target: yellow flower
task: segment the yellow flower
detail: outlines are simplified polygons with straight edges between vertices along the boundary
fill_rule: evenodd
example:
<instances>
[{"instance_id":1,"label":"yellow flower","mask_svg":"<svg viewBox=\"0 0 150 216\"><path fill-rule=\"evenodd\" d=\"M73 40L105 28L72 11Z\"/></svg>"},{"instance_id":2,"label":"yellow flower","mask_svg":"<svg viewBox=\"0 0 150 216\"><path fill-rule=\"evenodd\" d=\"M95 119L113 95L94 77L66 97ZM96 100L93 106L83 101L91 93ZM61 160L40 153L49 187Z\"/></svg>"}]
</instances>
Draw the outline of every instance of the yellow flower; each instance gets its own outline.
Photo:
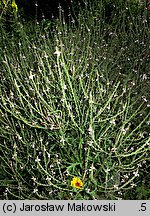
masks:
<instances>
[{"instance_id":1,"label":"yellow flower","mask_svg":"<svg viewBox=\"0 0 150 216\"><path fill-rule=\"evenodd\" d=\"M71 186L78 189L83 189L83 183L79 178L75 177L74 177L71 182Z\"/></svg>"},{"instance_id":2,"label":"yellow flower","mask_svg":"<svg viewBox=\"0 0 150 216\"><path fill-rule=\"evenodd\" d=\"M13 11L16 15L17 10L18 12L18 7L15 1L16 0L6 0L8 1L4 0L0 0L0 10L1 10L5 13L11 11Z\"/></svg>"},{"instance_id":3,"label":"yellow flower","mask_svg":"<svg viewBox=\"0 0 150 216\"><path fill-rule=\"evenodd\" d=\"M13 9L17 12L18 11L18 7L16 3L15 4L15 0L12 0L12 4L11 5Z\"/></svg>"}]
</instances>

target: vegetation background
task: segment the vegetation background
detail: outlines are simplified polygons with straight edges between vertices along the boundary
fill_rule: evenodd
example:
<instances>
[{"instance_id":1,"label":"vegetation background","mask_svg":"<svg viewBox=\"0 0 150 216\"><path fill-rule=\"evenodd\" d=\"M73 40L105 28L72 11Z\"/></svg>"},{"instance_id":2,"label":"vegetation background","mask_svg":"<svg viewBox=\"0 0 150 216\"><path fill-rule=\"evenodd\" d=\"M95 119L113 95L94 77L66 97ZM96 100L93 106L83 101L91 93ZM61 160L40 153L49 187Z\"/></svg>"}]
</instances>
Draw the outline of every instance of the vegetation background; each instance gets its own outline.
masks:
<instances>
[{"instance_id":1,"label":"vegetation background","mask_svg":"<svg viewBox=\"0 0 150 216\"><path fill-rule=\"evenodd\" d=\"M26 14L26 9L20 6L13 0L8 1L0 0L0 134L0 199L7 199L145 199L150 199L150 175L148 171L150 158L149 117L149 102L150 36L150 25L149 11L145 1L131 0L113 0L73 1L69 12L65 10L63 4L56 9L55 16L39 18L37 11L47 10L34 4L35 11L32 15ZM74 177L78 177L83 185L82 189L72 186L71 182Z\"/></svg>"}]
</instances>

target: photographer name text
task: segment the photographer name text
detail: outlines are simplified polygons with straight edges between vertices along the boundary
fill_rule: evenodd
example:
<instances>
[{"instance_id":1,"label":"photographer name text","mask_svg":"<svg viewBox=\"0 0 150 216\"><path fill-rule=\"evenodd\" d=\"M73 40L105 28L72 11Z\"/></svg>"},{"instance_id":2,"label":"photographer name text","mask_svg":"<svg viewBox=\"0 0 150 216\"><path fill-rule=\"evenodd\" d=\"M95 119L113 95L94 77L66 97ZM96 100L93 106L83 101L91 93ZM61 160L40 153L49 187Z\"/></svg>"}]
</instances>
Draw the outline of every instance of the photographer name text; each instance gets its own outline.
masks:
<instances>
[{"instance_id":1,"label":"photographer name text","mask_svg":"<svg viewBox=\"0 0 150 216\"><path fill-rule=\"evenodd\" d=\"M115 212L116 208L115 203L110 203L102 205L103 204L98 205L90 204L88 205L83 203L79 204L73 203L69 203L66 205L53 205L48 203L40 205L31 205L23 203L22 204L21 208L19 208L19 211L24 212L35 212L39 211L56 212L61 212L67 209L68 212L87 212L91 211L98 212L102 211L107 212L105 211L111 212Z\"/></svg>"}]
</instances>

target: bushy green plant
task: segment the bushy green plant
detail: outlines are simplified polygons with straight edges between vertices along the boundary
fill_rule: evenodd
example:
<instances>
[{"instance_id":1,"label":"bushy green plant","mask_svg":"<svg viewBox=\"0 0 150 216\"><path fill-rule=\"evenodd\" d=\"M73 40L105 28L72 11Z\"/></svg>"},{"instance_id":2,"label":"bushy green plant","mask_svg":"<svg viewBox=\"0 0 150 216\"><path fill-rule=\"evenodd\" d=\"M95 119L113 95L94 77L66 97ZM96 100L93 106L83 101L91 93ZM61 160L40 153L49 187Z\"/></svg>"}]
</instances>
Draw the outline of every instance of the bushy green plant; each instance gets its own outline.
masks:
<instances>
[{"instance_id":1,"label":"bushy green plant","mask_svg":"<svg viewBox=\"0 0 150 216\"><path fill-rule=\"evenodd\" d=\"M17 11L18 13L18 8L15 2L15 0L1 0L0 3L0 32L2 36L3 34L2 38L6 32L4 34L4 28L7 32L7 36L5 37L8 37L14 33L16 29L17 23L18 14Z\"/></svg>"},{"instance_id":2,"label":"bushy green plant","mask_svg":"<svg viewBox=\"0 0 150 216\"><path fill-rule=\"evenodd\" d=\"M127 1L121 0L117 1L113 0L102 0L102 1L104 8L104 15L107 23L110 23L116 25L117 21L125 22L126 19L130 16L135 17L141 14L144 9L145 5L140 3L140 1L138 0L131 0ZM124 16L121 15L124 14ZM127 21L126 24L128 23Z\"/></svg>"},{"instance_id":3,"label":"bushy green plant","mask_svg":"<svg viewBox=\"0 0 150 216\"><path fill-rule=\"evenodd\" d=\"M144 17L139 16L134 20L136 28L129 22L130 27L127 35L122 22L121 29L113 25L101 24L101 19L93 14L97 11L94 9L91 14L87 11L86 16L81 16L79 20L79 27L75 29L73 25L69 27L59 21L55 23L55 27L51 28L51 24L47 23L41 31L41 25L18 24L19 37L5 40L0 36L1 44L6 48L0 50L0 59L2 63L0 67L0 97L1 101L0 108L0 189L3 199L144 199L150 198L148 187L149 172L148 174L150 145L149 132L149 115L148 110L149 106L148 95L148 74L147 60L149 39L149 27ZM83 190L71 186L73 177L77 177L83 181Z\"/></svg>"}]
</instances>

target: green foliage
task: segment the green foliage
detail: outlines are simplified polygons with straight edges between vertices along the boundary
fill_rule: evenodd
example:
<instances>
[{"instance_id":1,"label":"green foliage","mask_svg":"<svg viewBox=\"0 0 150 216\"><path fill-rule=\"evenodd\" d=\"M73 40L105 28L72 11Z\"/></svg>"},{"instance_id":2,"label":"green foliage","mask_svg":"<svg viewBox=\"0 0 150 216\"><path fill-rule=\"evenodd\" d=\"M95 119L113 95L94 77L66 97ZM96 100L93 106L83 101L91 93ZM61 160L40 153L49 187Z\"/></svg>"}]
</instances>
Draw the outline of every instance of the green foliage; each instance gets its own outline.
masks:
<instances>
[{"instance_id":1,"label":"green foliage","mask_svg":"<svg viewBox=\"0 0 150 216\"><path fill-rule=\"evenodd\" d=\"M106 18L106 22L116 24L119 18L119 22L124 20L120 20L120 18L127 19L128 16L132 16L135 17L141 14L144 8L144 4L140 4L139 0L131 0L127 1L121 0L117 1L113 0L102 0L104 7L104 15ZM124 16L121 15L123 14Z\"/></svg>"},{"instance_id":2,"label":"green foliage","mask_svg":"<svg viewBox=\"0 0 150 216\"><path fill-rule=\"evenodd\" d=\"M18 30L18 8L15 2L15 0L11 0L5 1L6 0L1 0L0 3L1 3L0 6L0 30L1 34L6 34L7 32L7 35L5 39L8 37L12 37ZM5 33L4 31L5 29Z\"/></svg>"},{"instance_id":3,"label":"green foliage","mask_svg":"<svg viewBox=\"0 0 150 216\"><path fill-rule=\"evenodd\" d=\"M1 11L0 16L1 17L4 15L12 13L16 16L18 10L17 3L16 5L15 0L0 0L0 13Z\"/></svg>"},{"instance_id":4,"label":"green foliage","mask_svg":"<svg viewBox=\"0 0 150 216\"><path fill-rule=\"evenodd\" d=\"M0 43L0 62L0 97L1 101L0 108L0 185L1 199L134 199L149 199L150 195L149 186L149 175L148 168L150 147L149 146L149 119L148 82L147 73L149 69L148 65L149 47L149 25L141 15L135 17L132 25L133 17L129 12L129 17L126 21L129 28L125 28L125 23L121 22L126 14L125 10L119 17L118 23L107 23L99 18L103 16L103 9L100 15L92 4L90 13L88 9L84 17L81 13L78 29L73 24L69 27L59 21L52 25L48 21L36 24L16 22L17 35L8 38L5 29L1 28ZM78 190L71 187L71 181L73 177L79 177L84 182L84 190Z\"/></svg>"}]
</instances>

